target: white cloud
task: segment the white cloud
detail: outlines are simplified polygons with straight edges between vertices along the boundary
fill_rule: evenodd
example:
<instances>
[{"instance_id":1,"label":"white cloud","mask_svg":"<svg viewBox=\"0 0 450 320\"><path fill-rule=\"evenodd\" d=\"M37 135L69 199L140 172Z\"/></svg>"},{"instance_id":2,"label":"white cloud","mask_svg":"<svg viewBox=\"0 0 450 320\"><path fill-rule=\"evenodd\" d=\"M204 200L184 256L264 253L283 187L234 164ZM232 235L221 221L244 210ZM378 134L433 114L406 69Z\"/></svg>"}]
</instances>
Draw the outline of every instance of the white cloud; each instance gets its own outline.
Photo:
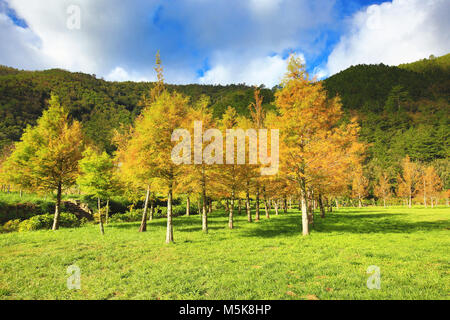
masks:
<instances>
[{"instance_id":1,"label":"white cloud","mask_svg":"<svg viewBox=\"0 0 450 320\"><path fill-rule=\"evenodd\" d=\"M199 80L200 83L207 84L221 84L244 83L248 85L259 85L263 84L270 88L280 83L281 80L286 72L287 60L278 55L262 57L258 57L249 60L245 59L241 60L238 58L231 59L227 56L219 55L216 60L213 68L206 72Z\"/></svg>"},{"instance_id":2,"label":"white cloud","mask_svg":"<svg viewBox=\"0 0 450 320\"><path fill-rule=\"evenodd\" d=\"M218 0L214 1L196 0L165 1L161 0L75 0L5 0L21 19L26 21L28 28L24 29L15 25L4 15L4 21L0 21L1 26L8 24L7 28L0 30L0 42L9 44L0 54L0 63L20 68L33 69L59 68L93 74L113 80L145 80L154 78L154 55L160 48L167 82L174 83L191 83L196 82L231 83L242 82L271 85L277 83L284 72L283 59L279 56L268 56L273 52L280 53L292 49L304 52L313 52L315 47L314 40L321 29L331 24L335 18L333 14L333 1L319 0L312 2L308 0ZM81 30L71 30L67 28L67 8L75 3L81 7ZM199 69L206 73L203 78L198 77Z\"/></svg>"},{"instance_id":3,"label":"white cloud","mask_svg":"<svg viewBox=\"0 0 450 320\"><path fill-rule=\"evenodd\" d=\"M0 64L11 66L19 66L24 69L36 69L45 65L45 60L40 51L40 39L32 32L28 29L25 29L17 26L4 14L0 12L0 39L3 44L0 53Z\"/></svg>"},{"instance_id":4,"label":"white cloud","mask_svg":"<svg viewBox=\"0 0 450 320\"><path fill-rule=\"evenodd\" d=\"M144 82L155 81L156 77L152 75L151 77L146 77L139 74L135 72L130 73L123 68L118 66L113 69L109 74L105 76L105 80L110 81L119 81L117 82L126 81Z\"/></svg>"},{"instance_id":5,"label":"white cloud","mask_svg":"<svg viewBox=\"0 0 450 320\"><path fill-rule=\"evenodd\" d=\"M320 80L324 79L327 75L327 71L324 69L319 67L315 67L317 68L314 68L312 76L318 80Z\"/></svg>"},{"instance_id":6,"label":"white cloud","mask_svg":"<svg viewBox=\"0 0 450 320\"><path fill-rule=\"evenodd\" d=\"M363 64L375 64L382 63L390 65L397 65L403 63L411 62L428 57L432 54L438 56L450 52L450 20L448 16L450 9L450 2L446 0L393 0L392 4L389 2L378 5L373 5L358 13L353 16L348 34L344 35L329 57L327 67L329 75L339 72L352 65Z\"/></svg>"},{"instance_id":7,"label":"white cloud","mask_svg":"<svg viewBox=\"0 0 450 320\"><path fill-rule=\"evenodd\" d=\"M262 15L269 14L275 10L277 10L279 6L282 2L284 0L249 0L249 5L252 11L259 15L261 14Z\"/></svg>"}]
</instances>

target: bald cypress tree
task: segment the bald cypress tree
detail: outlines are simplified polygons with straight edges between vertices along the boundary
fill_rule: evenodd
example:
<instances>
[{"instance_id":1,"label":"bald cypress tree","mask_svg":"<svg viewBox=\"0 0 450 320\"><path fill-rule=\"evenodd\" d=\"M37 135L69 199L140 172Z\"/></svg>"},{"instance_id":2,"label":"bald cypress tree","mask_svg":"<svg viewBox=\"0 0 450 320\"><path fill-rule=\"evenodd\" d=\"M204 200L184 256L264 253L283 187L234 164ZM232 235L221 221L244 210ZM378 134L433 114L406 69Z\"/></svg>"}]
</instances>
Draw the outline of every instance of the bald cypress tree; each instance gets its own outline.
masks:
<instances>
[{"instance_id":1,"label":"bald cypress tree","mask_svg":"<svg viewBox=\"0 0 450 320\"><path fill-rule=\"evenodd\" d=\"M82 158L83 144L83 138L80 122L69 120L68 113L60 103L58 96L52 95L49 103L49 107L38 120L36 126L27 128L22 136L21 141L15 144L15 150L7 161L8 174L10 179L18 186L40 192L56 192L56 199L54 220L52 229L56 231L59 227L59 220L62 194L63 190L72 186L75 182L79 172L78 161Z\"/></svg>"}]
</instances>

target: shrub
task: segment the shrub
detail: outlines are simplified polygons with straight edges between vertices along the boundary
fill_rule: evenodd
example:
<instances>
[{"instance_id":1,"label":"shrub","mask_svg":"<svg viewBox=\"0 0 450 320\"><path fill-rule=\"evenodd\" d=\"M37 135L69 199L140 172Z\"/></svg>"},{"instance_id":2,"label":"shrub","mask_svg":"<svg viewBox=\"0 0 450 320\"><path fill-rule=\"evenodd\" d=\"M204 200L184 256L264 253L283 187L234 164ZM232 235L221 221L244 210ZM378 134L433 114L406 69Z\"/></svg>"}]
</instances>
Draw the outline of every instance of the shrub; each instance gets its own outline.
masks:
<instances>
[{"instance_id":1,"label":"shrub","mask_svg":"<svg viewBox=\"0 0 450 320\"><path fill-rule=\"evenodd\" d=\"M15 220L11 220L5 223L3 227L3 231L6 232L15 232L19 230L19 226L21 222L20 218Z\"/></svg>"},{"instance_id":2,"label":"shrub","mask_svg":"<svg viewBox=\"0 0 450 320\"><path fill-rule=\"evenodd\" d=\"M156 216L159 217L167 217L167 207L158 207L158 210L156 212Z\"/></svg>"},{"instance_id":3,"label":"shrub","mask_svg":"<svg viewBox=\"0 0 450 320\"><path fill-rule=\"evenodd\" d=\"M136 222L141 221L143 212L143 209L134 209L122 214L115 214L108 220L111 222Z\"/></svg>"},{"instance_id":4,"label":"shrub","mask_svg":"<svg viewBox=\"0 0 450 320\"><path fill-rule=\"evenodd\" d=\"M116 214L111 217L109 221L114 222L140 222L142 219L143 209L134 209L122 214ZM163 218L167 216L167 207L159 206L155 208L154 214L154 218ZM185 215L186 211L186 205L179 205L177 206L173 206L173 216L178 216ZM150 216L150 208L148 208L148 219ZM98 222L98 217L96 219Z\"/></svg>"},{"instance_id":5,"label":"shrub","mask_svg":"<svg viewBox=\"0 0 450 320\"><path fill-rule=\"evenodd\" d=\"M47 214L35 216L27 220L21 222L17 231L22 232L40 230L47 229L51 229L53 224L54 214ZM60 213L59 226L65 228L80 227L81 223L76 216L70 213Z\"/></svg>"},{"instance_id":6,"label":"shrub","mask_svg":"<svg viewBox=\"0 0 450 320\"><path fill-rule=\"evenodd\" d=\"M177 205L179 206L174 206L173 209L173 216L181 216L186 214L186 206L184 205Z\"/></svg>"},{"instance_id":7,"label":"shrub","mask_svg":"<svg viewBox=\"0 0 450 320\"><path fill-rule=\"evenodd\" d=\"M192 202L191 201L190 208L190 214L197 214L198 212L198 204L195 202L196 203Z\"/></svg>"},{"instance_id":8,"label":"shrub","mask_svg":"<svg viewBox=\"0 0 450 320\"><path fill-rule=\"evenodd\" d=\"M222 210L226 208L225 204L221 201L217 201L215 204L215 208L218 210Z\"/></svg>"}]
</instances>

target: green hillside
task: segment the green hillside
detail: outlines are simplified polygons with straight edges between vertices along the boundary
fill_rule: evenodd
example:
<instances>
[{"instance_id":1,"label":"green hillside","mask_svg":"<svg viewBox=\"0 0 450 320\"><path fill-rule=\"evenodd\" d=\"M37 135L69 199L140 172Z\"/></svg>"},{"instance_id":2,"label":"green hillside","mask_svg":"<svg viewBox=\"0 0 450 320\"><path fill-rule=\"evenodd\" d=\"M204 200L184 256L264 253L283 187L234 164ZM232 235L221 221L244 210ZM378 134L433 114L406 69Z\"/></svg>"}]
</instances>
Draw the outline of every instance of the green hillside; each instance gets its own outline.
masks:
<instances>
[{"instance_id":1,"label":"green hillside","mask_svg":"<svg viewBox=\"0 0 450 320\"><path fill-rule=\"evenodd\" d=\"M112 152L112 147L110 143L113 129L123 124L130 124L141 111L140 101L144 95L149 93L153 83L115 82L108 82L91 75L80 73L74 73L57 69L42 71L21 71L8 67L0 66L0 149L11 142L19 140L24 128L28 125L33 125L42 112L47 106L46 102L52 91L59 96L63 105L67 108L73 118L83 121L85 132L89 138L102 147ZM242 114L248 113L248 106L253 100L253 88L243 85L216 86L208 85L170 85L169 87L190 96L194 102L200 95L205 94L211 98L211 106L214 110L215 116L219 117L225 110L227 106L232 105ZM266 102L271 102L274 98L273 92L265 88L262 92Z\"/></svg>"},{"instance_id":2,"label":"green hillside","mask_svg":"<svg viewBox=\"0 0 450 320\"><path fill-rule=\"evenodd\" d=\"M398 67L382 65L363 65L353 66L329 78L324 81L330 96L339 95L349 115L357 116L361 125L361 139L369 144L366 165L366 170L373 178L380 169L389 170L394 177L398 171L400 159L408 155L415 161L432 163L440 174L447 189L450 187L449 174L449 138L450 68L450 54L439 58L425 59L414 63L402 65Z\"/></svg>"},{"instance_id":3,"label":"green hillside","mask_svg":"<svg viewBox=\"0 0 450 320\"><path fill-rule=\"evenodd\" d=\"M446 54L446 55L439 57L430 56L429 59L424 59L413 63L403 64L399 65L399 69L400 68L416 72L429 73L435 72L439 72L443 71L447 73L450 71L450 54Z\"/></svg>"}]
</instances>

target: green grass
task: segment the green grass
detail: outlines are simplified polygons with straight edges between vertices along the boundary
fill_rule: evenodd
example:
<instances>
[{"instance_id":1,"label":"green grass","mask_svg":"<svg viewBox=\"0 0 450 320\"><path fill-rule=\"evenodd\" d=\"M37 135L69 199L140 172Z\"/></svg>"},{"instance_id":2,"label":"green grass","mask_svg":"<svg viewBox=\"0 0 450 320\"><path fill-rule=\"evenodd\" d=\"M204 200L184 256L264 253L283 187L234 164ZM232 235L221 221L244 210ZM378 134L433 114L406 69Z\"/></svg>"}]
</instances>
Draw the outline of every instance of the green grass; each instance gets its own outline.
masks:
<instances>
[{"instance_id":1,"label":"green grass","mask_svg":"<svg viewBox=\"0 0 450 320\"><path fill-rule=\"evenodd\" d=\"M165 218L149 223L148 233L137 233L139 223L107 225L105 237L100 236L97 226L90 225L77 229L66 229L55 232L47 231L5 234L0 235L0 299L306 299L313 295L322 299L449 299L449 287L450 209L443 207L433 209L411 208L388 208L341 209L324 219L316 218L316 224L309 238L301 236L299 212L278 216L272 215L271 219L249 224L243 216L237 216L234 230L227 230L227 217L218 211L209 218L210 232L206 235L201 233L201 222L198 216L176 218L174 230L175 244L165 245ZM81 268L81 290L68 290L66 269L74 263ZM381 268L381 290L369 290L366 286L368 276L365 271L371 264Z\"/></svg>"}]
</instances>

